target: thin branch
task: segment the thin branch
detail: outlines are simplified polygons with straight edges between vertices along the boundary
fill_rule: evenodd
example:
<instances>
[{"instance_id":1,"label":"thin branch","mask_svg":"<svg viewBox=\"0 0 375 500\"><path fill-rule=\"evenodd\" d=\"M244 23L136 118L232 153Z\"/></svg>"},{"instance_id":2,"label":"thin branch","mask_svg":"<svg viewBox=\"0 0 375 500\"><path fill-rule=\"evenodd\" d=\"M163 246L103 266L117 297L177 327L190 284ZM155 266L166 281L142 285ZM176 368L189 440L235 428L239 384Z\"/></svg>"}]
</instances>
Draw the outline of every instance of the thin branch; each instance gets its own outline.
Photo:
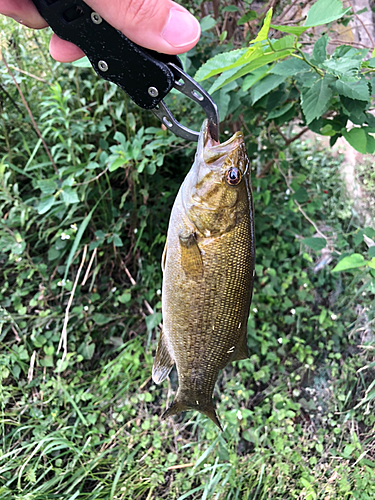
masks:
<instances>
[{"instance_id":1,"label":"thin branch","mask_svg":"<svg viewBox=\"0 0 375 500\"><path fill-rule=\"evenodd\" d=\"M81 286L84 286L89 276L92 265L97 253L97 249L96 247L93 251L93 252L88 265L84 278L81 284Z\"/></svg>"},{"instance_id":2,"label":"thin branch","mask_svg":"<svg viewBox=\"0 0 375 500\"><path fill-rule=\"evenodd\" d=\"M65 312L64 322L62 332L60 338L57 355L62 347L63 349L63 355L61 361L60 370L62 366L67 354L67 327L69 319L69 314L71 306L72 305L75 292L84 263L86 258L87 250L87 245L85 245L83 249L83 254L80 266L77 273L71 293L69 299Z\"/></svg>"},{"instance_id":3,"label":"thin branch","mask_svg":"<svg viewBox=\"0 0 375 500\"><path fill-rule=\"evenodd\" d=\"M26 75L45 84L52 85L44 79L42 78L32 74L17 67L12 65L10 65L8 66L16 71Z\"/></svg>"},{"instance_id":4,"label":"thin branch","mask_svg":"<svg viewBox=\"0 0 375 500\"><path fill-rule=\"evenodd\" d=\"M85 185L90 183L98 179L108 171L109 167L107 167L107 168L95 177L94 178L84 182L80 183L75 183L74 186L76 186Z\"/></svg>"},{"instance_id":5,"label":"thin branch","mask_svg":"<svg viewBox=\"0 0 375 500\"><path fill-rule=\"evenodd\" d=\"M41 141L47 154L54 169L56 174L59 176L59 172L56 166L48 147L39 129L30 109L24 96L22 91L15 78L9 66L6 61L2 52L0 50L0 58L4 63L16 87L28 113L33 125L35 130Z\"/></svg>"},{"instance_id":6,"label":"thin branch","mask_svg":"<svg viewBox=\"0 0 375 500\"><path fill-rule=\"evenodd\" d=\"M363 28L368 36L372 44L373 47L374 45L374 41L371 35L367 29L366 26L363 21L360 17L354 10L353 4L350 0L349 3L352 9L354 15L361 24Z\"/></svg>"}]
</instances>

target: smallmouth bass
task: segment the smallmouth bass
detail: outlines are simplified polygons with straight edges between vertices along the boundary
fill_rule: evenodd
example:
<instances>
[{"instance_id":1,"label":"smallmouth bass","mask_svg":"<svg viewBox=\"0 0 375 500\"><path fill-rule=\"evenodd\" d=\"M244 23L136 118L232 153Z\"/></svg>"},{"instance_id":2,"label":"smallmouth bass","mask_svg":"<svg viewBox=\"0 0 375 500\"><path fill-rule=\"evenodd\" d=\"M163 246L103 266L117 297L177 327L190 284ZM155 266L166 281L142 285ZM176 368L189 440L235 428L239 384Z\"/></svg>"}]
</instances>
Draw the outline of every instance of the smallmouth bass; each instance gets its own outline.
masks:
<instances>
[{"instance_id":1,"label":"smallmouth bass","mask_svg":"<svg viewBox=\"0 0 375 500\"><path fill-rule=\"evenodd\" d=\"M195 160L179 191L172 209L162 261L163 275L162 300L163 326L154 363L152 376L155 383L159 384L164 381L176 363L179 386L174 402L163 414L163 418L188 410L196 410L206 415L221 429L214 407L212 395L218 374L229 362L248 358L247 325L253 286L255 250L253 207L250 178L250 167L242 134L238 132L223 144L216 143L210 136L206 120L201 129Z\"/></svg>"}]
</instances>

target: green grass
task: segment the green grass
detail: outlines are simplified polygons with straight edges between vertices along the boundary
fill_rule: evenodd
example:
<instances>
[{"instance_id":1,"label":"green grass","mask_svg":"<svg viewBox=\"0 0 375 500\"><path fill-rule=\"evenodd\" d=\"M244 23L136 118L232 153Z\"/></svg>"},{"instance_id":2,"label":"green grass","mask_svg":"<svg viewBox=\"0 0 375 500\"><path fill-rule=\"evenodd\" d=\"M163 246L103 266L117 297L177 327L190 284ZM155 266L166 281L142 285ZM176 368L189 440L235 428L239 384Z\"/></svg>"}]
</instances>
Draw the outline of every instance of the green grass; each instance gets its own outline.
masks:
<instances>
[{"instance_id":1,"label":"green grass","mask_svg":"<svg viewBox=\"0 0 375 500\"><path fill-rule=\"evenodd\" d=\"M224 432L220 434L212 422L194 411L162 422L159 418L178 388L176 374L159 387L150 380L160 318L161 259L170 209L180 184L194 157L194 148L161 131L148 113L135 108L116 87L108 86L87 70L54 64L45 59L47 36L38 32L37 44L32 33L8 23L4 28L18 43L5 54L9 63L46 80L47 84L16 74L56 164L56 172L36 136L5 67L1 66L2 83L11 97L4 100L0 136L0 398L0 500L189 499L372 500L375 496L375 400L374 275L367 269L330 273L340 255L369 252L362 235L373 238L375 230L362 227L343 193L339 172L340 161L304 142L295 142L261 180L253 177L257 236L256 281L248 332L251 357L224 369L214 393ZM317 232L293 200L330 240L333 261L314 274L313 269L323 254L302 242ZM67 356L64 361L58 347L68 305L86 245L87 254L69 312L67 327ZM264 160L277 157L282 145L274 136L264 139ZM189 118L197 129L202 116L189 111ZM176 99L177 111L187 114L183 100ZM136 281L132 286L127 269ZM252 137L246 138L251 151ZM152 315L144 301L153 307Z\"/></svg>"}]
</instances>

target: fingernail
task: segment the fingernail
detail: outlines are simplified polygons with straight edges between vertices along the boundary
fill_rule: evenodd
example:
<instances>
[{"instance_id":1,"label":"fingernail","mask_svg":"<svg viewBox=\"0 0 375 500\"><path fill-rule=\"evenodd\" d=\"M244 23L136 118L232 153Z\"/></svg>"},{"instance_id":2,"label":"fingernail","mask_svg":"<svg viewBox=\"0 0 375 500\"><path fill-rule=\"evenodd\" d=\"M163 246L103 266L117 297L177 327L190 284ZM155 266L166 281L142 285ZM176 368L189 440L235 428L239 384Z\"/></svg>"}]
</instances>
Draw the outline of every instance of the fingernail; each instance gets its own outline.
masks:
<instances>
[{"instance_id":1,"label":"fingernail","mask_svg":"<svg viewBox=\"0 0 375 500\"><path fill-rule=\"evenodd\" d=\"M200 27L199 23L194 16L187 11L174 8L170 10L169 18L161 34L165 41L166 41L171 45L175 47L182 47L197 41L200 35Z\"/></svg>"}]
</instances>

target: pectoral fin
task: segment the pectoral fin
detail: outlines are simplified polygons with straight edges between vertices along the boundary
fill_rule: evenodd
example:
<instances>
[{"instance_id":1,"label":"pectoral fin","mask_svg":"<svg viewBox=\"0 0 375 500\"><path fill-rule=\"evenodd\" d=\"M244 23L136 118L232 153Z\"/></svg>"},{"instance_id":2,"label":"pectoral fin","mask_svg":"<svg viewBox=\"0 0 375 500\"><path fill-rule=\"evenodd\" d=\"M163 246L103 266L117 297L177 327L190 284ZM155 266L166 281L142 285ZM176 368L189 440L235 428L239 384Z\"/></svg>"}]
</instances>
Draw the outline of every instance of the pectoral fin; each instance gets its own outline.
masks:
<instances>
[{"instance_id":1,"label":"pectoral fin","mask_svg":"<svg viewBox=\"0 0 375 500\"><path fill-rule=\"evenodd\" d=\"M196 238L194 234L190 233L188 236L180 235L179 237L181 253L181 265L184 270L187 277L193 280L196 280L203 276L203 264L202 257Z\"/></svg>"},{"instance_id":2,"label":"pectoral fin","mask_svg":"<svg viewBox=\"0 0 375 500\"><path fill-rule=\"evenodd\" d=\"M166 379L174 365L174 361L171 356L166 345L163 333L163 331L161 331L156 355L155 358L152 371L152 378L155 383L158 384L162 383Z\"/></svg>"}]
</instances>

